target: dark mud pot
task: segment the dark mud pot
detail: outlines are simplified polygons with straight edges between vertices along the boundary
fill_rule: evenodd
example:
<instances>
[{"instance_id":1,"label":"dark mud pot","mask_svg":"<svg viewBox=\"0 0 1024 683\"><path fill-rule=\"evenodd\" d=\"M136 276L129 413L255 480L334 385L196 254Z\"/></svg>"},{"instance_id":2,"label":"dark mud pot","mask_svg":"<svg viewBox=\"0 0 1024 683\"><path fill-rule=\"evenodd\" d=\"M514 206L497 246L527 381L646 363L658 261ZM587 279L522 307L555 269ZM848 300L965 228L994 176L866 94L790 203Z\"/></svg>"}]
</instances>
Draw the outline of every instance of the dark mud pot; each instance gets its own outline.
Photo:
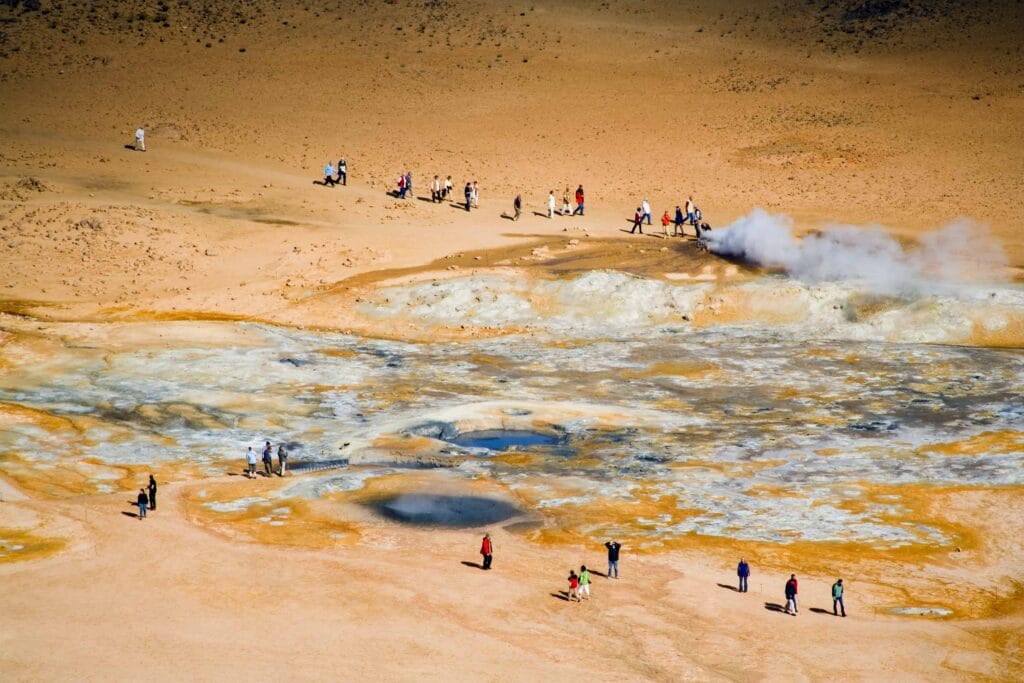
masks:
<instances>
[{"instance_id":1,"label":"dark mud pot","mask_svg":"<svg viewBox=\"0 0 1024 683\"><path fill-rule=\"evenodd\" d=\"M378 513L388 519L407 524L456 528L487 526L520 515L521 511L512 505L501 500L472 496L454 496L423 494L406 494L368 504Z\"/></svg>"},{"instance_id":2,"label":"dark mud pot","mask_svg":"<svg viewBox=\"0 0 1024 683\"><path fill-rule=\"evenodd\" d=\"M558 436L522 430L481 430L462 433L448 440L450 443L467 448L482 448L494 451L502 451L514 448L524 448L535 446L556 445L560 443Z\"/></svg>"}]
</instances>

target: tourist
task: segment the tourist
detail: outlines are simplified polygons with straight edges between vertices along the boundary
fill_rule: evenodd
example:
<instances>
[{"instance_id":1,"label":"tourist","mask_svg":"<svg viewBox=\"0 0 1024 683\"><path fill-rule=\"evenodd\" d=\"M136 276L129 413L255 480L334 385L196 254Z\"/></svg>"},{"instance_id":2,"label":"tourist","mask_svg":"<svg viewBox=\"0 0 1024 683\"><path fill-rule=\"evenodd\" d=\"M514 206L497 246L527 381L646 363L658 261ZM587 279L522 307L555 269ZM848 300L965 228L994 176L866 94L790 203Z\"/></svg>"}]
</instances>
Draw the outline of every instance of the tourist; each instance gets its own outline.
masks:
<instances>
[{"instance_id":1,"label":"tourist","mask_svg":"<svg viewBox=\"0 0 1024 683\"><path fill-rule=\"evenodd\" d=\"M468 213L471 209L471 204L473 188L471 183L467 181L464 189L465 203L465 209Z\"/></svg>"},{"instance_id":2,"label":"tourist","mask_svg":"<svg viewBox=\"0 0 1024 683\"><path fill-rule=\"evenodd\" d=\"M621 544L616 541L609 541L605 543L608 554L608 578L618 578L618 563L621 546Z\"/></svg>"},{"instance_id":3,"label":"tourist","mask_svg":"<svg viewBox=\"0 0 1024 683\"><path fill-rule=\"evenodd\" d=\"M591 576L585 565L582 565L579 576L579 594L581 601L584 596L589 600L590 598L590 592Z\"/></svg>"},{"instance_id":4,"label":"tourist","mask_svg":"<svg viewBox=\"0 0 1024 683\"><path fill-rule=\"evenodd\" d=\"M644 198L641 204L642 214L642 218L646 220L648 225L652 225L652 220L650 204L646 198Z\"/></svg>"},{"instance_id":5,"label":"tourist","mask_svg":"<svg viewBox=\"0 0 1024 683\"><path fill-rule=\"evenodd\" d=\"M552 189L549 193L548 206L548 218L552 219L555 211L555 197Z\"/></svg>"},{"instance_id":6,"label":"tourist","mask_svg":"<svg viewBox=\"0 0 1024 683\"><path fill-rule=\"evenodd\" d=\"M577 214L583 217L584 213L584 191L582 185L579 185L575 193L575 198L577 205L576 209L574 210L573 215Z\"/></svg>"},{"instance_id":7,"label":"tourist","mask_svg":"<svg viewBox=\"0 0 1024 683\"><path fill-rule=\"evenodd\" d=\"M675 209L674 226L673 236L686 236L683 229L684 219L681 208L677 205Z\"/></svg>"},{"instance_id":8,"label":"tourist","mask_svg":"<svg viewBox=\"0 0 1024 683\"><path fill-rule=\"evenodd\" d=\"M639 207L637 207L634 217L633 222L633 227L630 232L632 234L639 230L640 234L643 234L642 229L642 209Z\"/></svg>"},{"instance_id":9,"label":"tourist","mask_svg":"<svg viewBox=\"0 0 1024 683\"><path fill-rule=\"evenodd\" d=\"M407 197L413 197L413 189L412 176L411 171L406 170L405 179L405 185Z\"/></svg>"},{"instance_id":10,"label":"tourist","mask_svg":"<svg viewBox=\"0 0 1024 683\"><path fill-rule=\"evenodd\" d=\"M686 206L687 220L692 226L698 225L696 218L696 208L691 195L688 199L685 205Z\"/></svg>"},{"instance_id":11,"label":"tourist","mask_svg":"<svg viewBox=\"0 0 1024 683\"><path fill-rule=\"evenodd\" d=\"M140 126L135 133L135 150L144 152L146 151L145 144L145 134L144 127Z\"/></svg>"},{"instance_id":12,"label":"tourist","mask_svg":"<svg viewBox=\"0 0 1024 683\"><path fill-rule=\"evenodd\" d=\"M270 442L266 441L262 455L262 459L264 466L264 470L265 476L270 477L272 474L272 448Z\"/></svg>"},{"instance_id":13,"label":"tourist","mask_svg":"<svg viewBox=\"0 0 1024 683\"><path fill-rule=\"evenodd\" d=\"M785 587L786 605L785 612L794 616L797 614L797 605L798 583L794 573L792 574L789 580L786 582Z\"/></svg>"},{"instance_id":14,"label":"tourist","mask_svg":"<svg viewBox=\"0 0 1024 683\"><path fill-rule=\"evenodd\" d=\"M570 191L568 186L566 186L563 192L562 203L561 215L566 216L572 214L572 209L570 203Z\"/></svg>"},{"instance_id":15,"label":"tourist","mask_svg":"<svg viewBox=\"0 0 1024 683\"><path fill-rule=\"evenodd\" d=\"M407 190L406 180L406 176L402 173L397 180L397 197L401 199L405 199Z\"/></svg>"},{"instance_id":16,"label":"tourist","mask_svg":"<svg viewBox=\"0 0 1024 683\"><path fill-rule=\"evenodd\" d=\"M343 186L347 186L347 163L344 157L341 157L338 163L337 170L338 180Z\"/></svg>"},{"instance_id":17,"label":"tourist","mask_svg":"<svg viewBox=\"0 0 1024 683\"><path fill-rule=\"evenodd\" d=\"M578 602L582 601L579 596L579 579L574 570L570 570L570 573L568 577L569 586L568 601L573 601L574 599Z\"/></svg>"},{"instance_id":18,"label":"tourist","mask_svg":"<svg viewBox=\"0 0 1024 683\"><path fill-rule=\"evenodd\" d=\"M246 476L249 478L255 478L255 475L257 459L256 455L251 446L249 446L246 455L247 467Z\"/></svg>"},{"instance_id":19,"label":"tourist","mask_svg":"<svg viewBox=\"0 0 1024 683\"><path fill-rule=\"evenodd\" d=\"M451 198L453 191L453 183L452 179L449 174L444 181L444 198Z\"/></svg>"},{"instance_id":20,"label":"tourist","mask_svg":"<svg viewBox=\"0 0 1024 683\"><path fill-rule=\"evenodd\" d=\"M663 230L663 234L665 237L669 237L667 230L668 225L672 222L672 220L667 210L665 210L661 219Z\"/></svg>"},{"instance_id":21,"label":"tourist","mask_svg":"<svg viewBox=\"0 0 1024 683\"><path fill-rule=\"evenodd\" d=\"M146 518L146 515L148 503L148 498L145 488L139 490L139 493L137 497L138 515L139 520Z\"/></svg>"},{"instance_id":22,"label":"tourist","mask_svg":"<svg viewBox=\"0 0 1024 683\"><path fill-rule=\"evenodd\" d=\"M153 475L149 475L148 492L148 501L150 510L155 510L156 508L157 484Z\"/></svg>"},{"instance_id":23,"label":"tourist","mask_svg":"<svg viewBox=\"0 0 1024 683\"><path fill-rule=\"evenodd\" d=\"M513 220L518 221L520 217L522 209L522 199L521 194L517 194L514 199L513 205L514 213Z\"/></svg>"},{"instance_id":24,"label":"tourist","mask_svg":"<svg viewBox=\"0 0 1024 683\"><path fill-rule=\"evenodd\" d=\"M845 607L843 599L844 591L843 580L840 578L832 585L833 611L834 615L838 616L837 611L837 607L841 609L841 616L845 618L846 616Z\"/></svg>"},{"instance_id":25,"label":"tourist","mask_svg":"<svg viewBox=\"0 0 1024 683\"><path fill-rule=\"evenodd\" d=\"M335 171L332 164L329 160L324 167L324 186L329 186L333 187L336 183L336 182L333 176Z\"/></svg>"},{"instance_id":26,"label":"tourist","mask_svg":"<svg viewBox=\"0 0 1024 683\"><path fill-rule=\"evenodd\" d=\"M278 449L279 472L279 476L282 477L285 475L287 462L287 455L284 444L279 444Z\"/></svg>"},{"instance_id":27,"label":"tourist","mask_svg":"<svg viewBox=\"0 0 1024 683\"><path fill-rule=\"evenodd\" d=\"M493 543L489 534L490 533L485 533L481 543L480 553L483 557L482 569L487 570L491 569L493 554Z\"/></svg>"},{"instance_id":28,"label":"tourist","mask_svg":"<svg viewBox=\"0 0 1024 683\"><path fill-rule=\"evenodd\" d=\"M739 581L738 592L748 592L748 579L750 575L750 570L749 565L742 557L737 567L737 574Z\"/></svg>"},{"instance_id":29,"label":"tourist","mask_svg":"<svg viewBox=\"0 0 1024 683\"><path fill-rule=\"evenodd\" d=\"M473 208L479 208L479 192L478 183L475 179L472 185L472 204Z\"/></svg>"},{"instance_id":30,"label":"tourist","mask_svg":"<svg viewBox=\"0 0 1024 683\"><path fill-rule=\"evenodd\" d=\"M442 201L442 184L438 175L435 175L430 184L431 200L434 203L438 203Z\"/></svg>"}]
</instances>

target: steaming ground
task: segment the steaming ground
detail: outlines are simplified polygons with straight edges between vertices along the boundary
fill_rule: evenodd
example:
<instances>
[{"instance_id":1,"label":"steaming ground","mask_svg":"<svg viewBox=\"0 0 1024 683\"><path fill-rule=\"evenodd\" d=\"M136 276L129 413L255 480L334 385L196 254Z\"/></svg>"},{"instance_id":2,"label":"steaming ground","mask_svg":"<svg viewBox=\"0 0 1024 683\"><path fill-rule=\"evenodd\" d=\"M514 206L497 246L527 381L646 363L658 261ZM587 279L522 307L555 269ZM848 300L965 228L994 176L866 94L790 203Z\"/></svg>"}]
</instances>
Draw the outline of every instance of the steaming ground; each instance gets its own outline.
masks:
<instances>
[{"instance_id":1,"label":"steaming ground","mask_svg":"<svg viewBox=\"0 0 1024 683\"><path fill-rule=\"evenodd\" d=\"M831 225L798 241L793 232L793 220L788 216L757 209L720 230L708 233L706 237L710 250L723 256L745 260L765 267L781 269L800 281L809 283L853 281L870 293L892 296L918 296L932 294L957 295L957 285L1002 283L1009 280L1008 261L1000 243L984 228L964 219L941 229L924 233L915 245L905 246L893 237L892 231L880 226Z\"/></svg>"}]
</instances>

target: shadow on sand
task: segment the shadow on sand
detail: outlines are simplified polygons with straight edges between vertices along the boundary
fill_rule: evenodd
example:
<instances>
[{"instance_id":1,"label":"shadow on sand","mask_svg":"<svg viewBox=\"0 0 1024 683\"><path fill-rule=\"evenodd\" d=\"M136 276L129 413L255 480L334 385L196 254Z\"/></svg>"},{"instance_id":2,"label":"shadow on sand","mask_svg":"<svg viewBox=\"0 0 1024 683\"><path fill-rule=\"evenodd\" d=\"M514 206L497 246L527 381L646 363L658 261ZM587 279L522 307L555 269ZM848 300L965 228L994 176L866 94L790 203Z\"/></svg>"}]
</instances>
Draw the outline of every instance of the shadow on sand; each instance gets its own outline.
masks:
<instances>
[{"instance_id":1,"label":"shadow on sand","mask_svg":"<svg viewBox=\"0 0 1024 683\"><path fill-rule=\"evenodd\" d=\"M735 586L727 584L722 583L718 583L717 586L721 588L730 590L734 592L738 592L738 588Z\"/></svg>"},{"instance_id":2,"label":"shadow on sand","mask_svg":"<svg viewBox=\"0 0 1024 683\"><path fill-rule=\"evenodd\" d=\"M467 561L462 561L461 564L465 566L474 568L483 570L483 565L479 563L475 562Z\"/></svg>"}]
</instances>

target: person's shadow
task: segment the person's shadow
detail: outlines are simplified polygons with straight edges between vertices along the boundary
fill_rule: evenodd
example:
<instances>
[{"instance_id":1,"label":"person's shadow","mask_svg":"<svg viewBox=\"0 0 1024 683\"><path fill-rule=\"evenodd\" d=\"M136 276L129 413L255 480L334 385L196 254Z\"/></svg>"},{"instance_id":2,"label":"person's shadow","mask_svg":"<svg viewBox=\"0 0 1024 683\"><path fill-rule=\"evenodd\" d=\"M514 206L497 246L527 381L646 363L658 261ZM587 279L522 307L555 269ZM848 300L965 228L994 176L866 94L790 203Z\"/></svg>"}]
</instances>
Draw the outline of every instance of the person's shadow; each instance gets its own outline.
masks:
<instances>
[{"instance_id":1,"label":"person's shadow","mask_svg":"<svg viewBox=\"0 0 1024 683\"><path fill-rule=\"evenodd\" d=\"M514 215L510 215L506 212L502 212L501 217L501 218L509 220L515 221L515 219Z\"/></svg>"},{"instance_id":2,"label":"person's shadow","mask_svg":"<svg viewBox=\"0 0 1024 683\"><path fill-rule=\"evenodd\" d=\"M139 517L138 513L127 511L121 511L121 514L132 518L137 518Z\"/></svg>"},{"instance_id":3,"label":"person's shadow","mask_svg":"<svg viewBox=\"0 0 1024 683\"><path fill-rule=\"evenodd\" d=\"M133 144L125 144L124 147L125 149L133 151L138 151L136 146Z\"/></svg>"},{"instance_id":4,"label":"person's shadow","mask_svg":"<svg viewBox=\"0 0 1024 683\"><path fill-rule=\"evenodd\" d=\"M771 602L765 602L764 605L766 610L782 613L785 613L785 609L783 605L777 603Z\"/></svg>"},{"instance_id":5,"label":"person's shadow","mask_svg":"<svg viewBox=\"0 0 1024 683\"><path fill-rule=\"evenodd\" d=\"M542 212L538 211L534 211L532 215L545 218L549 217L547 213Z\"/></svg>"},{"instance_id":6,"label":"person's shadow","mask_svg":"<svg viewBox=\"0 0 1024 683\"><path fill-rule=\"evenodd\" d=\"M551 597L565 601L569 601L568 591L560 591L556 592L550 593Z\"/></svg>"},{"instance_id":7,"label":"person's shadow","mask_svg":"<svg viewBox=\"0 0 1024 683\"><path fill-rule=\"evenodd\" d=\"M600 571L591 569L592 570L587 570L593 575L598 576L604 578L608 578L607 574Z\"/></svg>"},{"instance_id":8,"label":"person's shadow","mask_svg":"<svg viewBox=\"0 0 1024 683\"><path fill-rule=\"evenodd\" d=\"M725 589L731 590L735 592L738 592L738 588L735 586L727 584L722 583L718 583L717 586L722 588Z\"/></svg>"},{"instance_id":9,"label":"person's shadow","mask_svg":"<svg viewBox=\"0 0 1024 683\"><path fill-rule=\"evenodd\" d=\"M808 610L813 613L820 614L833 615L833 612L822 608L813 607Z\"/></svg>"},{"instance_id":10,"label":"person's shadow","mask_svg":"<svg viewBox=\"0 0 1024 683\"><path fill-rule=\"evenodd\" d=\"M483 570L483 565L479 563L475 562L467 561L462 561L461 564L465 566L474 568Z\"/></svg>"}]
</instances>

